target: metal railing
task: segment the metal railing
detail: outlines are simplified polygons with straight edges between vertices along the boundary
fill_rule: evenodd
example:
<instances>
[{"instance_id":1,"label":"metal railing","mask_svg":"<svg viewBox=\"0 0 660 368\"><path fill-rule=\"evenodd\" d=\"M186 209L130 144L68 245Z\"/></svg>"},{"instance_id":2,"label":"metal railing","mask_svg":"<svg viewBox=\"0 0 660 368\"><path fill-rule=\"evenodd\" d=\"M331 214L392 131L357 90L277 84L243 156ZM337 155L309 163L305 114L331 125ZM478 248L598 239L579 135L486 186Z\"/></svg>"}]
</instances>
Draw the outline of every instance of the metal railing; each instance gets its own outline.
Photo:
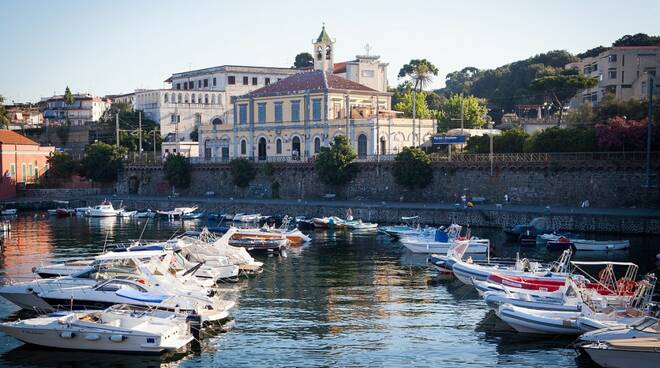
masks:
<instances>
[{"instance_id":1,"label":"metal railing","mask_svg":"<svg viewBox=\"0 0 660 368\"><path fill-rule=\"evenodd\" d=\"M646 153L642 151L635 151L631 152L586 152L564 153L493 153L492 161L496 163L538 163L561 162L589 162L593 161L606 162L644 162L646 158ZM433 153L428 156L432 162L445 162L486 163L491 161L491 157L489 153L481 154L454 153L450 156L446 154ZM273 156L265 157L247 157L247 159L256 163L272 163L307 164L315 162L317 157ZM165 158L159 154L144 153L140 154L129 154L126 158L126 164L130 166L146 166L161 165ZM395 160L397 154L388 154L384 155L359 155L354 162L362 163L391 162ZM190 157L190 163L196 165L221 164L227 164L234 158L226 157ZM660 151L652 152L652 162L660 162Z\"/></svg>"}]
</instances>

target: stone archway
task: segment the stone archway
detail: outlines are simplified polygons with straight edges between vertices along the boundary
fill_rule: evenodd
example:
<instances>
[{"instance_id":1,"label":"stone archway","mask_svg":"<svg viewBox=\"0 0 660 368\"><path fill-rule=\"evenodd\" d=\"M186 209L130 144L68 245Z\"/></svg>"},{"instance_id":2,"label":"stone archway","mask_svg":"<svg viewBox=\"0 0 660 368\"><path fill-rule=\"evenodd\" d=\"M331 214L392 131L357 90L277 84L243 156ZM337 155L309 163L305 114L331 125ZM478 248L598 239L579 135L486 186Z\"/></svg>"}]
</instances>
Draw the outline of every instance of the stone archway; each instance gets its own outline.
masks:
<instances>
[{"instance_id":1,"label":"stone archway","mask_svg":"<svg viewBox=\"0 0 660 368\"><path fill-rule=\"evenodd\" d=\"M258 158L261 162L262 161L267 159L267 144L266 139L262 137L262 138L259 139L258 144Z\"/></svg>"},{"instance_id":2,"label":"stone archway","mask_svg":"<svg viewBox=\"0 0 660 368\"><path fill-rule=\"evenodd\" d=\"M140 179L136 176L131 176L128 180L128 193L131 194L137 194L139 193L140 183Z\"/></svg>"}]
</instances>

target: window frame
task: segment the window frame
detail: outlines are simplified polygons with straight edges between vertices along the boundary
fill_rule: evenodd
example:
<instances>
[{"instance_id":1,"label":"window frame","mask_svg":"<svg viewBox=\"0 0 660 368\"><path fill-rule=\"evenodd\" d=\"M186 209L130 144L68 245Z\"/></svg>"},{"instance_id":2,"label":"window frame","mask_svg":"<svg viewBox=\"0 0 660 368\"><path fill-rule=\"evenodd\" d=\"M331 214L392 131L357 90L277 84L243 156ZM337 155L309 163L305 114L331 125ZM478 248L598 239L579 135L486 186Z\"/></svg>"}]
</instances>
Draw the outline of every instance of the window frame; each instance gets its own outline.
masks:
<instances>
[{"instance_id":1,"label":"window frame","mask_svg":"<svg viewBox=\"0 0 660 368\"><path fill-rule=\"evenodd\" d=\"M278 102L274 102L274 122L278 123L282 123L283 121L283 102L279 101Z\"/></svg>"}]
</instances>

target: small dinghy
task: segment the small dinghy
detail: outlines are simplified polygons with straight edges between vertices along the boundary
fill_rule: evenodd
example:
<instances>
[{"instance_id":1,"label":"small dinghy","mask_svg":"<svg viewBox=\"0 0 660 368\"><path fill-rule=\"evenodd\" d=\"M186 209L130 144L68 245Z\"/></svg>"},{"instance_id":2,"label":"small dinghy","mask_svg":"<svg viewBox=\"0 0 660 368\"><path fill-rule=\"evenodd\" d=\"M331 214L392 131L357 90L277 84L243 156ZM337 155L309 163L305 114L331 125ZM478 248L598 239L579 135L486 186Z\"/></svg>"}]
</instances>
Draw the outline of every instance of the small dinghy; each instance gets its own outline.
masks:
<instances>
[{"instance_id":1,"label":"small dinghy","mask_svg":"<svg viewBox=\"0 0 660 368\"><path fill-rule=\"evenodd\" d=\"M261 219L261 214L237 214L233 217L233 221L238 222L248 223L257 222Z\"/></svg>"},{"instance_id":2,"label":"small dinghy","mask_svg":"<svg viewBox=\"0 0 660 368\"><path fill-rule=\"evenodd\" d=\"M118 214L118 217L125 218L129 218L136 217L137 213L137 211L133 210L135 211L123 211Z\"/></svg>"},{"instance_id":3,"label":"small dinghy","mask_svg":"<svg viewBox=\"0 0 660 368\"><path fill-rule=\"evenodd\" d=\"M264 238L260 239L254 238L243 238L241 239L230 239L228 242L229 245L237 247L241 247L250 250L281 250L286 248L290 243L289 239L283 238L272 238L268 239Z\"/></svg>"},{"instance_id":4,"label":"small dinghy","mask_svg":"<svg viewBox=\"0 0 660 368\"><path fill-rule=\"evenodd\" d=\"M156 310L137 309L124 305L110 307L104 311L63 313L0 324L0 330L6 334L26 343L52 348L119 352L156 353L178 350L194 340L185 318L173 312Z\"/></svg>"},{"instance_id":5,"label":"small dinghy","mask_svg":"<svg viewBox=\"0 0 660 368\"><path fill-rule=\"evenodd\" d=\"M626 249L630 247L630 242L627 240L621 240L603 241L579 239L572 239L562 236L555 240L547 240L546 245L549 250L562 250L570 248L583 251L613 251Z\"/></svg>"},{"instance_id":6,"label":"small dinghy","mask_svg":"<svg viewBox=\"0 0 660 368\"><path fill-rule=\"evenodd\" d=\"M377 230L378 228L378 224L376 223L370 223L364 222L361 220L355 220L351 221L346 221L344 224L347 229L356 230Z\"/></svg>"},{"instance_id":7,"label":"small dinghy","mask_svg":"<svg viewBox=\"0 0 660 368\"><path fill-rule=\"evenodd\" d=\"M159 215L159 216L164 217L171 219L176 218L182 218L184 215L195 212L199 208L195 206L196 207L179 207L175 208L172 210L164 210L166 211L159 210L155 212Z\"/></svg>"},{"instance_id":8,"label":"small dinghy","mask_svg":"<svg viewBox=\"0 0 660 368\"><path fill-rule=\"evenodd\" d=\"M76 210L72 208L58 208L55 210L55 214L59 217L66 217L75 216L76 214Z\"/></svg>"},{"instance_id":9,"label":"small dinghy","mask_svg":"<svg viewBox=\"0 0 660 368\"><path fill-rule=\"evenodd\" d=\"M17 214L17 209L4 209L0 211L0 215L5 216L13 216Z\"/></svg>"},{"instance_id":10,"label":"small dinghy","mask_svg":"<svg viewBox=\"0 0 660 368\"><path fill-rule=\"evenodd\" d=\"M203 217L204 217L205 213L203 211L199 212L195 211L196 212L187 213L182 215L181 218L184 219L199 219Z\"/></svg>"},{"instance_id":11,"label":"small dinghy","mask_svg":"<svg viewBox=\"0 0 660 368\"><path fill-rule=\"evenodd\" d=\"M622 339L636 338L655 337L660 338L660 320L652 317L645 317L636 322L626 326L609 327L588 332L583 334L579 337L579 341L583 343L589 343L601 341L617 340Z\"/></svg>"}]
</instances>

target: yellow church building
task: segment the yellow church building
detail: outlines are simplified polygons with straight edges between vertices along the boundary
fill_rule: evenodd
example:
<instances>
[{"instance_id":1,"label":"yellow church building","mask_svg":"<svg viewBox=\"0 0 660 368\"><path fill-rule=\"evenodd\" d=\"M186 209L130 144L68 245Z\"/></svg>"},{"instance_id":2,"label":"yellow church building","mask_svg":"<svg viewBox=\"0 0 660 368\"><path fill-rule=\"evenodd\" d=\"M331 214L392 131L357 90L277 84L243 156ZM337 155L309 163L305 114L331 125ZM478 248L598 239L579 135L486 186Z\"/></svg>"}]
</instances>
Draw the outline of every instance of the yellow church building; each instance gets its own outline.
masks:
<instances>
[{"instance_id":1,"label":"yellow church building","mask_svg":"<svg viewBox=\"0 0 660 368\"><path fill-rule=\"evenodd\" d=\"M437 128L433 120L416 120L414 128L412 119L397 118L398 113L391 108L391 93L387 91L386 64L380 62L378 57L369 55L357 56L355 61L334 64L334 45L324 28L313 44L314 69L298 73L233 99L229 123L202 125L200 155L202 160L222 161L240 157L263 161L313 160L323 146L327 146L339 135L347 136L359 159L368 159L372 156L394 154L407 146L428 144Z\"/></svg>"}]
</instances>

